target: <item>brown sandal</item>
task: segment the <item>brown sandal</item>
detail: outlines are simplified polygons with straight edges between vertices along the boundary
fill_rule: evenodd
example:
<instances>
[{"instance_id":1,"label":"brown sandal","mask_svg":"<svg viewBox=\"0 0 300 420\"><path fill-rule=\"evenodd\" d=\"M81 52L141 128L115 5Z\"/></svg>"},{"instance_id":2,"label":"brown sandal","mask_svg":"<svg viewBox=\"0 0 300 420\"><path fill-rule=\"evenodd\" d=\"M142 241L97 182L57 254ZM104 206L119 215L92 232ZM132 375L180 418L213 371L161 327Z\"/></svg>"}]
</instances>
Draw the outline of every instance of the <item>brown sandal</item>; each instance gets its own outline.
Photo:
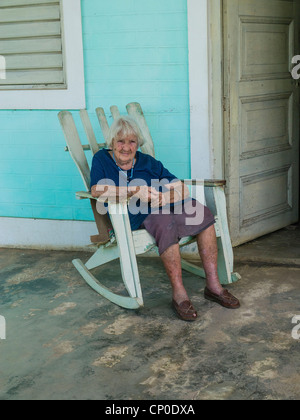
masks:
<instances>
[{"instance_id":1,"label":"brown sandal","mask_svg":"<svg viewBox=\"0 0 300 420\"><path fill-rule=\"evenodd\" d=\"M179 305L173 298L172 302L172 306L179 318L185 321L195 321L197 317L197 312L193 306L190 300L186 300L182 302Z\"/></svg>"}]
</instances>

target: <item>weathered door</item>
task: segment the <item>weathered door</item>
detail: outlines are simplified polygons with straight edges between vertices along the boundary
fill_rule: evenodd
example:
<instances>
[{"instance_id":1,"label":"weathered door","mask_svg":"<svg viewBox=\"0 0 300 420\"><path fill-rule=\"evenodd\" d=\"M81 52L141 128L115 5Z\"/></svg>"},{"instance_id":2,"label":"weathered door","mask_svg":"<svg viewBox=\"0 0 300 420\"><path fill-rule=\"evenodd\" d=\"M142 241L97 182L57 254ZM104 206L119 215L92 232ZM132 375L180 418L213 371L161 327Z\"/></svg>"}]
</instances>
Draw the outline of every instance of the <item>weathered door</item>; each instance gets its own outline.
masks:
<instances>
[{"instance_id":1,"label":"weathered door","mask_svg":"<svg viewBox=\"0 0 300 420\"><path fill-rule=\"evenodd\" d=\"M297 82L291 77L292 57L298 53L297 36L296 7L294 1L256 0L224 0L224 119L225 165L227 185L228 214L233 245L237 245L284 227L298 220L299 179L299 100Z\"/></svg>"}]
</instances>

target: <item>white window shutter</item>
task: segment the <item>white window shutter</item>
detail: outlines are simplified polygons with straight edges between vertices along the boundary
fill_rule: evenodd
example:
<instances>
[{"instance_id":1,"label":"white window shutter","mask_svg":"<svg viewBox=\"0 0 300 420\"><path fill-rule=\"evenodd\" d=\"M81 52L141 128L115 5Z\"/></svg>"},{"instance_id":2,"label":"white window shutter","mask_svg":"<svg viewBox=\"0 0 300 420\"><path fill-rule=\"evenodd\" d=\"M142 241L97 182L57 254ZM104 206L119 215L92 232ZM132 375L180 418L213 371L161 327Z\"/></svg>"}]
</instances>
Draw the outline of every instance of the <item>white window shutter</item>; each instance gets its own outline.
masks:
<instances>
[{"instance_id":1,"label":"white window shutter","mask_svg":"<svg viewBox=\"0 0 300 420\"><path fill-rule=\"evenodd\" d=\"M61 13L61 0L0 0L0 56L5 57L6 69L6 79L0 79L0 89L19 89L62 89L67 87L65 79L63 41Z\"/></svg>"}]
</instances>

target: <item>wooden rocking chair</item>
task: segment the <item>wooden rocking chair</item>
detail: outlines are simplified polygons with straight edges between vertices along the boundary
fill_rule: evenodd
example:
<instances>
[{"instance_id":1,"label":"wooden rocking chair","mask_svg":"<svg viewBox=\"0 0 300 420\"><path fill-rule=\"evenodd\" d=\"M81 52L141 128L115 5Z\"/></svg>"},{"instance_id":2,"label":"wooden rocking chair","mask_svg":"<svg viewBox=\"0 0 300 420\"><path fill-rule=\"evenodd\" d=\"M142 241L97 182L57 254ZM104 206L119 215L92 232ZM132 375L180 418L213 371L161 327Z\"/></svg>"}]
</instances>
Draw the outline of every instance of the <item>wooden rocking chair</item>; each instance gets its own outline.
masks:
<instances>
[{"instance_id":1,"label":"wooden rocking chair","mask_svg":"<svg viewBox=\"0 0 300 420\"><path fill-rule=\"evenodd\" d=\"M85 150L91 150L93 154L100 150L106 144L97 142L89 117L86 110L81 110L80 115L88 141L89 145L82 145L72 114L68 111L61 111L58 115L65 137L67 145L65 150L69 151L82 177L86 190L77 192L75 196L79 199L90 199L98 230L98 235L91 237L91 242L98 242L98 249L85 264L79 258L72 261L77 270L91 287L97 292L112 302L122 307L130 309L136 309L144 305L137 263L136 256L144 253L157 246L155 240L146 230L142 229L135 231L131 231L127 207L126 203L108 203L110 218L98 214L96 207L97 200L90 193L90 169L85 154ZM224 191L225 181L208 181L184 180L196 193L196 197L199 201L199 194L205 196L205 203L215 216L216 222L215 226L218 245L218 271L221 284L227 284L236 281L240 278L239 274L233 272L233 254L227 222L226 204ZM98 281L89 270L119 258L120 262L122 279L129 295L125 296L113 292ZM135 118L141 129L145 142L141 149L143 153L148 153L154 157L154 146L141 106L137 103L131 103L126 106L128 114ZM103 108L97 108L96 112L105 141L109 127ZM205 278L205 271L200 267L182 259L182 269ZM197 240L193 236L180 240L180 247ZM120 115L119 110L113 105L110 109L114 119ZM111 222L114 234L110 237L107 233Z\"/></svg>"}]
</instances>

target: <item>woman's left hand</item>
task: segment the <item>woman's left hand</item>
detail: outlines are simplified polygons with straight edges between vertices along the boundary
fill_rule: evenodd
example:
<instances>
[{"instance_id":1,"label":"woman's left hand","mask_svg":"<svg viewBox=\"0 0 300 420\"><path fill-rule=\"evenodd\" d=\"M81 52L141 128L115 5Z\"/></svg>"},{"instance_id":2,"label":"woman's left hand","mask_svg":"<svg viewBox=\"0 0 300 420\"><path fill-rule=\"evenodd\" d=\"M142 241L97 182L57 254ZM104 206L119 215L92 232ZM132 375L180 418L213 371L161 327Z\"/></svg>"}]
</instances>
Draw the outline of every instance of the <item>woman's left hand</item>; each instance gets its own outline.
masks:
<instances>
[{"instance_id":1,"label":"woman's left hand","mask_svg":"<svg viewBox=\"0 0 300 420\"><path fill-rule=\"evenodd\" d=\"M166 197L165 197L164 193L155 191L155 194L151 194L151 197L150 206L153 208L161 207L166 205L167 203Z\"/></svg>"}]
</instances>

